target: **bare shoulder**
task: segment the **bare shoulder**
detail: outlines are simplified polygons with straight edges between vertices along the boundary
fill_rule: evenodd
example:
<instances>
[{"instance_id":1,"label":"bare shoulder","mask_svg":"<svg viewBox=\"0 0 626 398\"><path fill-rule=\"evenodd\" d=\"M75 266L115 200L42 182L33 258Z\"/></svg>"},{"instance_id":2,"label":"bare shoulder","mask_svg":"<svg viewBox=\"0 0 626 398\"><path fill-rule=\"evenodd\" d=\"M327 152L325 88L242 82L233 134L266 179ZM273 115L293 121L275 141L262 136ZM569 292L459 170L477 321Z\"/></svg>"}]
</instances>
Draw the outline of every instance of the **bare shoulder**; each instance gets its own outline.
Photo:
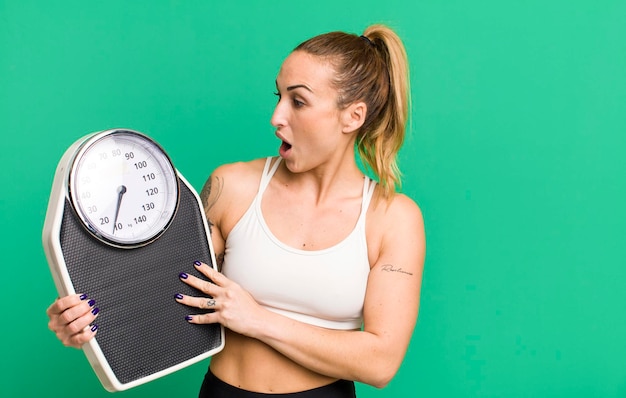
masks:
<instances>
[{"instance_id":1,"label":"bare shoulder","mask_svg":"<svg viewBox=\"0 0 626 398\"><path fill-rule=\"evenodd\" d=\"M421 267L425 250L425 232L422 211L415 201L403 194L396 193L391 198L380 198L375 204L369 217L367 225L368 244L370 252L370 262L372 266L397 262L403 262L405 269L410 262L411 267ZM412 256L412 260L407 259Z\"/></svg>"},{"instance_id":2,"label":"bare shoulder","mask_svg":"<svg viewBox=\"0 0 626 398\"><path fill-rule=\"evenodd\" d=\"M374 211L375 216L379 225L385 226L385 229L392 231L397 228L406 227L410 227L423 230L423 217L421 209L413 199L401 193L395 193L392 197L387 199L381 198L375 206Z\"/></svg>"},{"instance_id":3,"label":"bare shoulder","mask_svg":"<svg viewBox=\"0 0 626 398\"><path fill-rule=\"evenodd\" d=\"M236 179L243 179L251 177L255 178L259 178L264 166L266 159L256 159L249 161L244 161L224 164L216 168L211 175L216 176L220 176L221 178Z\"/></svg>"},{"instance_id":4,"label":"bare shoulder","mask_svg":"<svg viewBox=\"0 0 626 398\"><path fill-rule=\"evenodd\" d=\"M264 159L256 159L251 161L230 163L219 166L209 175L200 195L204 202L216 194L215 190L219 190L219 196L225 194L224 189L234 194L254 188L254 181L259 181L260 177L265 161Z\"/></svg>"},{"instance_id":5,"label":"bare shoulder","mask_svg":"<svg viewBox=\"0 0 626 398\"><path fill-rule=\"evenodd\" d=\"M256 159L251 161L230 163L219 166L211 173L209 180L212 178L221 180L225 182L228 181L228 189L241 189L245 190L251 187L256 188L253 183L260 180L261 173L265 163L265 159Z\"/></svg>"},{"instance_id":6,"label":"bare shoulder","mask_svg":"<svg viewBox=\"0 0 626 398\"><path fill-rule=\"evenodd\" d=\"M208 178L203 187L200 195L205 211L212 223L221 224L224 222L228 225L232 224L232 220L238 219L248 207L257 191L265 161L265 159L255 159L255 160L244 162L238 162L221 165L214 170Z\"/></svg>"}]
</instances>

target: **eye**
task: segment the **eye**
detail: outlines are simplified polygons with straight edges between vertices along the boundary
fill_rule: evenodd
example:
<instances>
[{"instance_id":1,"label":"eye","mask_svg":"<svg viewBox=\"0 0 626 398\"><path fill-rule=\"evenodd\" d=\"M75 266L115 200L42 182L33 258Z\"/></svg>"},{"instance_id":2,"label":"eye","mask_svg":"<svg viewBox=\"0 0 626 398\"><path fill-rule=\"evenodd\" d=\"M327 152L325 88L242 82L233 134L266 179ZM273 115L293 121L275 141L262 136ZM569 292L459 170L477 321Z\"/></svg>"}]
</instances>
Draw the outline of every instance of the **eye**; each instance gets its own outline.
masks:
<instances>
[{"instance_id":1,"label":"eye","mask_svg":"<svg viewBox=\"0 0 626 398\"><path fill-rule=\"evenodd\" d=\"M300 107L304 106L304 103L295 98L293 99L293 103L296 108L300 108Z\"/></svg>"},{"instance_id":2,"label":"eye","mask_svg":"<svg viewBox=\"0 0 626 398\"><path fill-rule=\"evenodd\" d=\"M273 93L275 94L274 95L277 97L278 97L277 101L280 101L281 97L281 94L277 91Z\"/></svg>"}]
</instances>

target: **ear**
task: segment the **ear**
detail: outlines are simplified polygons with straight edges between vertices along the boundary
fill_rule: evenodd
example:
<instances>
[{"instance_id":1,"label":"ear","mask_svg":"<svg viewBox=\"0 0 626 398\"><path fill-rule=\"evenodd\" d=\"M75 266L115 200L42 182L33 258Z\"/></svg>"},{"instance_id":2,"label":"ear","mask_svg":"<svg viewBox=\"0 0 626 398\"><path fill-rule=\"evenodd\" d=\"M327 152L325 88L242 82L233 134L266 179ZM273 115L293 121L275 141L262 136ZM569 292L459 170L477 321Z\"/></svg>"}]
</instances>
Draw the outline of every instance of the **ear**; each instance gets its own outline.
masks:
<instances>
[{"instance_id":1,"label":"ear","mask_svg":"<svg viewBox=\"0 0 626 398\"><path fill-rule=\"evenodd\" d=\"M367 105L363 102L356 102L351 104L346 108L342 112L342 117L343 127L342 132L348 134L352 133L356 131L364 124L367 113Z\"/></svg>"}]
</instances>

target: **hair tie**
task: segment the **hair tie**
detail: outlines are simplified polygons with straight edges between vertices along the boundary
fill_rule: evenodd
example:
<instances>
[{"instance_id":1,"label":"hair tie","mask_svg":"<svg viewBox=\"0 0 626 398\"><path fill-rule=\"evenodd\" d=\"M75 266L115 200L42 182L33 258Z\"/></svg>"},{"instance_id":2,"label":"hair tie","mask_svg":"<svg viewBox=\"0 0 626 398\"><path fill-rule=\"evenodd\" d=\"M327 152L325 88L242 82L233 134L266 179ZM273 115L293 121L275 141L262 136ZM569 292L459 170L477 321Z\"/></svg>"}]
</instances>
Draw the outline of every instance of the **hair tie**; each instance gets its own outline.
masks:
<instances>
[{"instance_id":1,"label":"hair tie","mask_svg":"<svg viewBox=\"0 0 626 398\"><path fill-rule=\"evenodd\" d=\"M363 35L362 35L359 37L371 46L371 47L375 47L375 44L367 37Z\"/></svg>"}]
</instances>

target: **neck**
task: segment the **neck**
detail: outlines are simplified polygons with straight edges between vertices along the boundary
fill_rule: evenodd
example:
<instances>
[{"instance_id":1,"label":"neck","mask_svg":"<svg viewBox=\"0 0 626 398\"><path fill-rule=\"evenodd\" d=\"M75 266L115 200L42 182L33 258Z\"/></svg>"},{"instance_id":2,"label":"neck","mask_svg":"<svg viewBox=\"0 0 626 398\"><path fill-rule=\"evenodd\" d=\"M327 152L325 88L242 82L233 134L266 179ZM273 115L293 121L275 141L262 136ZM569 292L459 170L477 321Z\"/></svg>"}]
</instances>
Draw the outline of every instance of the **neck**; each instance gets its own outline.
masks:
<instances>
[{"instance_id":1,"label":"neck","mask_svg":"<svg viewBox=\"0 0 626 398\"><path fill-rule=\"evenodd\" d=\"M330 201L339 199L345 197L346 195L361 194L363 179L363 174L356 164L354 151L350 150L310 170L296 173L290 171L283 161L279 169L281 183L301 193L305 196L307 201L312 201L317 205Z\"/></svg>"}]
</instances>

